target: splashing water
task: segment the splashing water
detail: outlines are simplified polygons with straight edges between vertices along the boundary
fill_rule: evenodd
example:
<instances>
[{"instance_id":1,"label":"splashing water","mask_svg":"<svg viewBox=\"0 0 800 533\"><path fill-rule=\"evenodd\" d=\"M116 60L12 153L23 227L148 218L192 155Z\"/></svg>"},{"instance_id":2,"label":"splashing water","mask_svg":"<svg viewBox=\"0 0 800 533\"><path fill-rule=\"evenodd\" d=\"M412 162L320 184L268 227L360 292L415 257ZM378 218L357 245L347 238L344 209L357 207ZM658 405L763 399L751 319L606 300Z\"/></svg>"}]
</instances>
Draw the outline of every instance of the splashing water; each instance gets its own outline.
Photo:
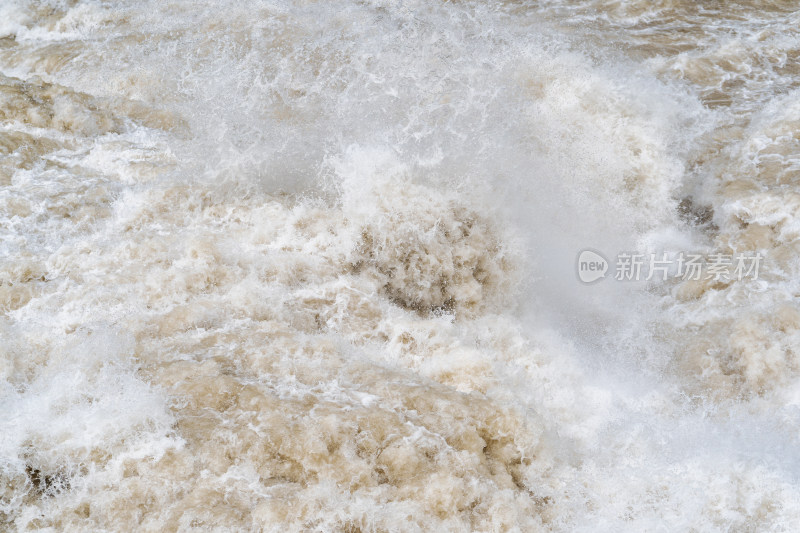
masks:
<instances>
[{"instance_id":1,"label":"splashing water","mask_svg":"<svg viewBox=\"0 0 800 533\"><path fill-rule=\"evenodd\" d=\"M800 14L794 2L584 1L421 2L397 0L250 2L10 0L0 5L0 477L0 530L17 531L785 531L800 522L800 44ZM759 279L580 284L574 271L576 253L587 247L599 250L700 250L705 254L756 251L765 257Z\"/></svg>"}]
</instances>

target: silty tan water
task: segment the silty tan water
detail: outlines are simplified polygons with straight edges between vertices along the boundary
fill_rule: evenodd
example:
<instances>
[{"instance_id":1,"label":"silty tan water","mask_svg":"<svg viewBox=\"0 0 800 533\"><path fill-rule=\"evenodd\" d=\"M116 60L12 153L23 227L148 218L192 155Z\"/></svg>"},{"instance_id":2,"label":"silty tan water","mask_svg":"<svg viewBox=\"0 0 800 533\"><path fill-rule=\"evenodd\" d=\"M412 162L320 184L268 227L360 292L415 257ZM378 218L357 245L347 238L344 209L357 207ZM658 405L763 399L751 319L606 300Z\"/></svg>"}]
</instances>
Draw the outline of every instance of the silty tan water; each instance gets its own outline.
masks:
<instances>
[{"instance_id":1,"label":"silty tan water","mask_svg":"<svg viewBox=\"0 0 800 533\"><path fill-rule=\"evenodd\" d=\"M409 0L242 2L6 0L0 11L0 530L18 531L789 531L800 521L800 305L800 10L790 1L661 1L420 2ZM612 256L622 250L764 255L758 279L581 284L574 273L575 256L584 247Z\"/></svg>"}]
</instances>

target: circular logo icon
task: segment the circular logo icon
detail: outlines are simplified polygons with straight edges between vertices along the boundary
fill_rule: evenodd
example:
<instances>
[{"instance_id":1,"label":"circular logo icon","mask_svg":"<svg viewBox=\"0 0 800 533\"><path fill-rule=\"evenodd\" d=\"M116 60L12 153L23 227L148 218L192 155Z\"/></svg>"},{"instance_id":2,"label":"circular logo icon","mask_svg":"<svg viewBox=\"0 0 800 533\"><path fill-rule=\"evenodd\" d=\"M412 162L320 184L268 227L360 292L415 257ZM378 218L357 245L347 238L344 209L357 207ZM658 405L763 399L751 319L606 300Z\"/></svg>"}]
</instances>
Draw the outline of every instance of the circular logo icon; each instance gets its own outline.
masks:
<instances>
[{"instance_id":1,"label":"circular logo icon","mask_svg":"<svg viewBox=\"0 0 800 533\"><path fill-rule=\"evenodd\" d=\"M599 252L591 249L584 249L578 255L576 265L578 279L582 282L588 284L594 283L602 279L604 279L609 266L608 262L604 256Z\"/></svg>"}]
</instances>

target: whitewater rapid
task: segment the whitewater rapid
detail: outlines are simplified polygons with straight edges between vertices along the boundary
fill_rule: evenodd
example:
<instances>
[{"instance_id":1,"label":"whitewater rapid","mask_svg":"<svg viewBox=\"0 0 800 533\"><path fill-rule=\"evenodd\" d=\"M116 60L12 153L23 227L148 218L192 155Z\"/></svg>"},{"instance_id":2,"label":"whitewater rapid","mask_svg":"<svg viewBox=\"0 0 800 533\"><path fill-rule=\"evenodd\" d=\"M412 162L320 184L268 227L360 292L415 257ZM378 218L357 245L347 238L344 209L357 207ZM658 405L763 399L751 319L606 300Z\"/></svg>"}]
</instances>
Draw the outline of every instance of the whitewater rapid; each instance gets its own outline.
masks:
<instances>
[{"instance_id":1,"label":"whitewater rapid","mask_svg":"<svg viewBox=\"0 0 800 533\"><path fill-rule=\"evenodd\" d=\"M4 0L0 5L0 531L793 531L800 519L800 9L790 1L582 0L420 2L415 0L269 1ZM763 259L757 278L619 281L612 274L590 285L579 280L575 257L588 248L611 260L619 253L759 254Z\"/></svg>"}]
</instances>

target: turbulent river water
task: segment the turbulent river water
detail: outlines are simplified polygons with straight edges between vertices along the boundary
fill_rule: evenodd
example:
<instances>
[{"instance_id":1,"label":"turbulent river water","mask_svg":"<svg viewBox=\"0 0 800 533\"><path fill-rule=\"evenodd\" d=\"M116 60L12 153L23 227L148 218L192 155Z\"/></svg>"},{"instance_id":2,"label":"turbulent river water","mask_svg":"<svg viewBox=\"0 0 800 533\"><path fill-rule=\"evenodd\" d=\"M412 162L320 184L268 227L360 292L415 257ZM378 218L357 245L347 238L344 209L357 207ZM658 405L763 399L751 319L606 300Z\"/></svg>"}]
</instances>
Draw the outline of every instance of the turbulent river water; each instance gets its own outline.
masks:
<instances>
[{"instance_id":1,"label":"turbulent river water","mask_svg":"<svg viewBox=\"0 0 800 533\"><path fill-rule=\"evenodd\" d=\"M0 4L0 531L389 531L793 531L800 522L800 10L795 0L544 0L537 1L353 0L335 1L3 0ZM620 251L702 255L759 254L758 276L617 280L614 259ZM588 248L611 262L606 277L588 285L578 280L576 256Z\"/></svg>"}]
</instances>

